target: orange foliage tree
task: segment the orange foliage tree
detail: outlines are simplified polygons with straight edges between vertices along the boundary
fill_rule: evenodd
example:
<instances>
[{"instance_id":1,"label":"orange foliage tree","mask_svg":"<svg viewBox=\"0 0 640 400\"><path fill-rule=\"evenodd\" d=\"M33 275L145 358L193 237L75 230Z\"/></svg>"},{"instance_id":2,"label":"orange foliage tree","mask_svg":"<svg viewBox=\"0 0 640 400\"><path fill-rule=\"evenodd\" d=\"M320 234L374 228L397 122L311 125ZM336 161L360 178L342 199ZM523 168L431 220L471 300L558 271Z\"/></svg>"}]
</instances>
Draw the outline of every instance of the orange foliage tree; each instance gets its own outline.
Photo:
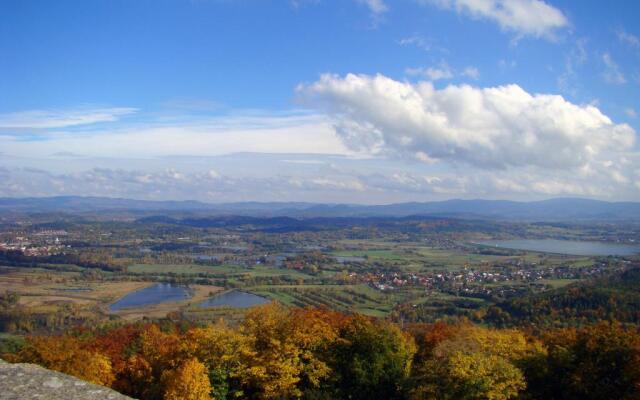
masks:
<instances>
[{"instance_id":1,"label":"orange foliage tree","mask_svg":"<svg viewBox=\"0 0 640 400\"><path fill-rule=\"evenodd\" d=\"M88 349L81 341L73 337L63 336L53 337L32 337L27 339L27 343L19 355L19 361L38 364L50 369L65 373L96 384L109 386L115 378L112 369L111 362L107 356Z\"/></svg>"}]
</instances>

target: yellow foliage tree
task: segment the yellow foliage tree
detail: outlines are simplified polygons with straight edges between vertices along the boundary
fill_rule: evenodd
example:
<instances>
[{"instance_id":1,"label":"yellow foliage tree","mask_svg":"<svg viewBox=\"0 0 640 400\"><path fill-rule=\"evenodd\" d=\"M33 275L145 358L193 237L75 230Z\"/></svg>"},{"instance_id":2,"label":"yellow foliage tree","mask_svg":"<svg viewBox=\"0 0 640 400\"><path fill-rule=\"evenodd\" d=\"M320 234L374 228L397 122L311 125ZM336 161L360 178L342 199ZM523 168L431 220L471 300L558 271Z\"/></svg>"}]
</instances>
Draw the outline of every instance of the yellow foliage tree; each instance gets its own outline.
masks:
<instances>
[{"instance_id":1,"label":"yellow foliage tree","mask_svg":"<svg viewBox=\"0 0 640 400\"><path fill-rule=\"evenodd\" d=\"M329 366L323 361L317 358L318 352L327 352L331 344L337 340L338 336L337 328L342 322L337 313L322 309L314 308L294 309L290 317L292 333L290 338L296 343L300 350L301 372L301 379L303 383L311 387L318 387L323 379L327 377L331 372Z\"/></svg>"},{"instance_id":2,"label":"yellow foliage tree","mask_svg":"<svg viewBox=\"0 0 640 400\"><path fill-rule=\"evenodd\" d=\"M244 368L239 377L248 396L259 399L275 399L285 397L299 397L301 393L297 386L302 368L300 357L302 350L293 342L289 312L283 307L275 303L252 309L248 312L240 330L246 337L248 346L241 351L241 362Z\"/></svg>"},{"instance_id":3,"label":"yellow foliage tree","mask_svg":"<svg viewBox=\"0 0 640 400\"><path fill-rule=\"evenodd\" d=\"M433 351L433 355L420 369L423 375L423 383L415 391L414 398L430 397L448 399L506 400L516 398L526 386L525 377L519 366L521 362L535 354L544 353L544 348L539 341L528 340L521 331L513 330L495 330L468 325L462 327L451 337L439 343Z\"/></svg>"},{"instance_id":4,"label":"yellow foliage tree","mask_svg":"<svg viewBox=\"0 0 640 400\"><path fill-rule=\"evenodd\" d=\"M301 397L304 387L317 387L322 379L328 376L330 372L329 367L315 356L320 346L337 339L336 331L329 321L331 315L322 311L302 310L292 311L275 302L261 307L257 307L247 313L239 331L246 338L240 353L240 362L243 367L237 376L245 391L245 396L258 399L271 399Z\"/></svg>"},{"instance_id":5,"label":"yellow foliage tree","mask_svg":"<svg viewBox=\"0 0 640 400\"><path fill-rule=\"evenodd\" d=\"M520 391L524 389L526 385L523 373L515 366L504 358L496 355L489 355L477 352L466 353L460 352L455 352L448 357L445 364L446 373L443 382L448 398L455 399L502 400L507 400L517 397Z\"/></svg>"},{"instance_id":6,"label":"yellow foliage tree","mask_svg":"<svg viewBox=\"0 0 640 400\"><path fill-rule=\"evenodd\" d=\"M241 355L249 353L247 338L225 324L221 322L205 328L194 328L186 332L182 339L181 349L184 358L196 358L208 368L210 382L213 386L214 397L219 398L237 397L244 395L238 385L233 385L243 374L244 369L241 363Z\"/></svg>"},{"instance_id":7,"label":"yellow foliage tree","mask_svg":"<svg viewBox=\"0 0 640 400\"><path fill-rule=\"evenodd\" d=\"M211 399L211 388L206 367L196 359L192 358L184 362L175 370L166 371L162 378L165 388L163 399L167 400L207 400Z\"/></svg>"},{"instance_id":8,"label":"yellow foliage tree","mask_svg":"<svg viewBox=\"0 0 640 400\"><path fill-rule=\"evenodd\" d=\"M221 369L229 371L236 370L239 366L239 354L246 345L246 339L235 330L230 328L222 322L221 323L203 328L194 328L187 331L182 339L181 346L181 350L185 358L196 358L202 362L210 368Z\"/></svg>"},{"instance_id":9,"label":"yellow foliage tree","mask_svg":"<svg viewBox=\"0 0 640 400\"><path fill-rule=\"evenodd\" d=\"M521 331L513 329L504 329L500 330L480 327L471 325L467 325L462 328L451 338L440 343L436 348L434 352L436 356L446 355L457 351L461 351L467 353L472 352L476 352L498 356L510 361L516 362L536 353L544 352L544 346L538 341L527 339Z\"/></svg>"}]
</instances>

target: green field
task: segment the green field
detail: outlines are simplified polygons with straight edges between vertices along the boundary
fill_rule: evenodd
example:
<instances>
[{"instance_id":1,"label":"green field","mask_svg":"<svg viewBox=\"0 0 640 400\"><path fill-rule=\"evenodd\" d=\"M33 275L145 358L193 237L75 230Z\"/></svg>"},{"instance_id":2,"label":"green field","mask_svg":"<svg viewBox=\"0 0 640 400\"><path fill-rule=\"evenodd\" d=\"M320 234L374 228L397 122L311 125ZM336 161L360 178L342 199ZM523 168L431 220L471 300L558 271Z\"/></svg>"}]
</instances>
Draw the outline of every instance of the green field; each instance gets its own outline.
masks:
<instances>
[{"instance_id":1,"label":"green field","mask_svg":"<svg viewBox=\"0 0 640 400\"><path fill-rule=\"evenodd\" d=\"M343 251L337 251L330 254L334 256L353 257L367 257L372 260L381 259L389 260L392 259L402 259L405 257L401 254L398 254L391 250L347 250Z\"/></svg>"},{"instance_id":2,"label":"green field","mask_svg":"<svg viewBox=\"0 0 640 400\"><path fill-rule=\"evenodd\" d=\"M543 279L536 282L550 286L553 288L558 288L566 286L576 282L580 282L580 279Z\"/></svg>"},{"instance_id":3,"label":"green field","mask_svg":"<svg viewBox=\"0 0 640 400\"><path fill-rule=\"evenodd\" d=\"M179 264L175 265L155 264L137 264L129 267L128 271L132 273L149 274L184 274L188 275L209 274L213 275L220 274L224 274L230 277L237 277L247 275L257 277L264 277L287 276L294 278L310 278L310 276L301 272L294 270L257 265L250 267L246 267L234 265L228 265L212 266L193 264Z\"/></svg>"},{"instance_id":4,"label":"green field","mask_svg":"<svg viewBox=\"0 0 640 400\"><path fill-rule=\"evenodd\" d=\"M258 286L247 289L251 292L280 302L284 304L302 307L307 306L323 306L342 311L355 311L370 315L384 316L391 311L394 303L390 298L391 296L373 289L366 285L307 285L303 286L289 285Z\"/></svg>"}]
</instances>

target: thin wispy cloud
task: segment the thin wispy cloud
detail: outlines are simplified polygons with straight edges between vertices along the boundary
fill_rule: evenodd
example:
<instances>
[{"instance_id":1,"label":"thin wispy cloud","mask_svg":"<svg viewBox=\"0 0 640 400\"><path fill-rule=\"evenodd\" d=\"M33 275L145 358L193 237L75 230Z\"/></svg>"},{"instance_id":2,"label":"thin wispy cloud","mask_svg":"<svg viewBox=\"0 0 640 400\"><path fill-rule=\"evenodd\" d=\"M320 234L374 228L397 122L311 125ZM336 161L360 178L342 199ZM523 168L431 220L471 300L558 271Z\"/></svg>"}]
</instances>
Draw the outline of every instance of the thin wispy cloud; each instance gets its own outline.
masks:
<instances>
[{"instance_id":1,"label":"thin wispy cloud","mask_svg":"<svg viewBox=\"0 0 640 400\"><path fill-rule=\"evenodd\" d=\"M417 76L425 78L431 81L450 79L454 77L453 71L451 69L445 62L441 62L437 67L429 67L407 68L405 71L407 75L413 76Z\"/></svg>"},{"instance_id":2,"label":"thin wispy cloud","mask_svg":"<svg viewBox=\"0 0 640 400\"><path fill-rule=\"evenodd\" d=\"M421 36L415 35L414 36L406 37L398 40L398 44L402 46L414 46L421 49L425 51L429 51L433 48L431 43L432 42Z\"/></svg>"},{"instance_id":3,"label":"thin wispy cloud","mask_svg":"<svg viewBox=\"0 0 640 400\"><path fill-rule=\"evenodd\" d=\"M566 53L564 68L563 72L558 76L557 81L558 88L564 93L568 93L576 97L578 90L579 82L577 70L585 64L588 58L588 54L586 48L587 40L583 38L576 41L575 44L567 54Z\"/></svg>"},{"instance_id":4,"label":"thin wispy cloud","mask_svg":"<svg viewBox=\"0 0 640 400\"><path fill-rule=\"evenodd\" d=\"M461 74L463 76L468 77L475 80L479 79L480 75L480 72L478 68L470 66L469 66L465 68L464 69Z\"/></svg>"},{"instance_id":5,"label":"thin wispy cloud","mask_svg":"<svg viewBox=\"0 0 640 400\"><path fill-rule=\"evenodd\" d=\"M457 71L450 67L445 61L441 61L437 66L406 68L405 73L410 76L417 77L431 81L448 80L458 77L469 78L476 81L480 76L480 72L478 68L472 66L468 66L459 71Z\"/></svg>"},{"instance_id":6,"label":"thin wispy cloud","mask_svg":"<svg viewBox=\"0 0 640 400\"><path fill-rule=\"evenodd\" d=\"M497 63L498 68L503 71L514 68L517 66L517 61L513 60L500 59Z\"/></svg>"},{"instance_id":7,"label":"thin wispy cloud","mask_svg":"<svg viewBox=\"0 0 640 400\"><path fill-rule=\"evenodd\" d=\"M449 55L450 51L444 47L438 44L436 40L432 38L428 38L421 35L416 34L411 36L403 37L397 41L398 45L405 47L414 47L425 52L436 52Z\"/></svg>"},{"instance_id":8,"label":"thin wispy cloud","mask_svg":"<svg viewBox=\"0 0 640 400\"><path fill-rule=\"evenodd\" d=\"M328 120L324 116L295 113L280 115L227 115L215 117L191 118L187 116L165 120L161 118L125 123L100 129L66 131L59 128L51 135L28 140L20 136L0 136L0 148L7 150L13 155L27 157L43 157L57 153L74 153L95 157L156 157L172 155L206 156L230 154L246 152L299 154L351 154L334 132Z\"/></svg>"},{"instance_id":9,"label":"thin wispy cloud","mask_svg":"<svg viewBox=\"0 0 640 400\"><path fill-rule=\"evenodd\" d=\"M626 83L626 79L624 75L621 71L619 66L613 59L609 53L605 53L602 55L602 59L605 68L602 74L603 78L607 83L616 84L620 85Z\"/></svg>"},{"instance_id":10,"label":"thin wispy cloud","mask_svg":"<svg viewBox=\"0 0 640 400\"><path fill-rule=\"evenodd\" d=\"M136 108L120 107L121 108L98 108L55 110L32 110L0 114L0 129L22 129L26 128L37 129L62 128L83 125L88 125L103 122L111 122L119 120L121 117L132 114L138 111Z\"/></svg>"},{"instance_id":11,"label":"thin wispy cloud","mask_svg":"<svg viewBox=\"0 0 640 400\"><path fill-rule=\"evenodd\" d=\"M388 11L388 7L384 0L355 0L359 3L364 5L369 9L371 13L375 15L379 15L383 14Z\"/></svg>"},{"instance_id":12,"label":"thin wispy cloud","mask_svg":"<svg viewBox=\"0 0 640 400\"><path fill-rule=\"evenodd\" d=\"M623 30L618 30L616 33L619 40L623 43L631 46L636 48L640 47L640 38L637 36L627 32Z\"/></svg>"}]
</instances>

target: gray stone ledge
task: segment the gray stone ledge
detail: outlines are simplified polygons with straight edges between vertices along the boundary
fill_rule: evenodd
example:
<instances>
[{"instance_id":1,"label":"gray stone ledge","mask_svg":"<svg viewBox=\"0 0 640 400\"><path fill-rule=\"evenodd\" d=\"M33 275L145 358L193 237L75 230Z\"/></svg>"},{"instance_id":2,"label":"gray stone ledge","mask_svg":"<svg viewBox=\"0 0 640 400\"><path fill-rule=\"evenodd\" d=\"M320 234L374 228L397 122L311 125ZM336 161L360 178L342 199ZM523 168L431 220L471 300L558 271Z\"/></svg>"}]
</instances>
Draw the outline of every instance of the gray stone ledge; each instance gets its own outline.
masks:
<instances>
[{"instance_id":1,"label":"gray stone ledge","mask_svg":"<svg viewBox=\"0 0 640 400\"><path fill-rule=\"evenodd\" d=\"M0 359L0 400L32 399L53 400L130 400L132 399L108 388L86 382L65 374L49 370L33 364L9 364Z\"/></svg>"}]
</instances>

